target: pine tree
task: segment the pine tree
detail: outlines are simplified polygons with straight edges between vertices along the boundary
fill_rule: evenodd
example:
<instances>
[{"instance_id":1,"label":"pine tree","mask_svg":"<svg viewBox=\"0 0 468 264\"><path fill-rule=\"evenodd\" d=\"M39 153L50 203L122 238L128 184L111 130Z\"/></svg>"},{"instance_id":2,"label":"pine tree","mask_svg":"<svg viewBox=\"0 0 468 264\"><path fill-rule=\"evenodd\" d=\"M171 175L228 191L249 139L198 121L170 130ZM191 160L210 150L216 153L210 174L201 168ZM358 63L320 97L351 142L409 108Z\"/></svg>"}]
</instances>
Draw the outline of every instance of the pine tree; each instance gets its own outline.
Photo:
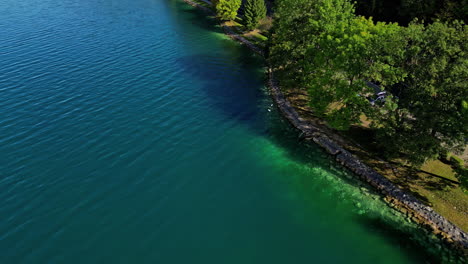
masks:
<instances>
[{"instance_id":1,"label":"pine tree","mask_svg":"<svg viewBox=\"0 0 468 264\"><path fill-rule=\"evenodd\" d=\"M251 30L257 27L258 24L260 20L266 17L266 13L267 11L266 6L264 0L247 0L245 7L245 14L244 19L246 27Z\"/></svg>"},{"instance_id":2,"label":"pine tree","mask_svg":"<svg viewBox=\"0 0 468 264\"><path fill-rule=\"evenodd\" d=\"M236 18L238 9L240 8L242 1L240 0L219 0L218 4L216 5L217 15L223 20L233 20Z\"/></svg>"}]
</instances>

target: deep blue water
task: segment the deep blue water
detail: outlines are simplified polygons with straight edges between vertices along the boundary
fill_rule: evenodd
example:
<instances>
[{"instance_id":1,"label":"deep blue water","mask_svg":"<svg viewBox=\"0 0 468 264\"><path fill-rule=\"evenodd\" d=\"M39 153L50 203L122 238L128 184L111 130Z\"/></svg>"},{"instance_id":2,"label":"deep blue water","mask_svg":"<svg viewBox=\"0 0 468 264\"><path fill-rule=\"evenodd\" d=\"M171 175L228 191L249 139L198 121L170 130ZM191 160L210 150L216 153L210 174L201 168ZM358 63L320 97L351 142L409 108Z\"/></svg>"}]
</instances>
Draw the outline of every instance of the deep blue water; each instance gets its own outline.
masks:
<instances>
[{"instance_id":1,"label":"deep blue water","mask_svg":"<svg viewBox=\"0 0 468 264\"><path fill-rule=\"evenodd\" d=\"M170 0L0 0L0 263L393 263L438 262L412 240L418 230L400 215L385 205L380 198L361 187L317 149L297 143L297 135L278 115L264 87L261 60L224 36L202 15L180 1Z\"/></svg>"}]
</instances>

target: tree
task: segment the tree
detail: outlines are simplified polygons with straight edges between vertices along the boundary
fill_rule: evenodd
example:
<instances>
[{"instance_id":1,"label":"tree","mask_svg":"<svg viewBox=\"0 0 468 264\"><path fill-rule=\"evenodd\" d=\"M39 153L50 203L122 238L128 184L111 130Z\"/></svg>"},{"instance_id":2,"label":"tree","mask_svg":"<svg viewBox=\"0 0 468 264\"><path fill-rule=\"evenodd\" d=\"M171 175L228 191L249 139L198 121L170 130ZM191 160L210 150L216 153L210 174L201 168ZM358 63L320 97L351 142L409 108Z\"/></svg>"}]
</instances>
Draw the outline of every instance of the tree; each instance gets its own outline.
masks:
<instances>
[{"instance_id":1,"label":"tree","mask_svg":"<svg viewBox=\"0 0 468 264\"><path fill-rule=\"evenodd\" d=\"M303 87L304 80L303 79L307 74L304 68L304 58L308 44L313 45L314 39L312 36L321 32L316 22L318 18L317 10L318 0L297 0L299 1L288 0L276 1L276 6L274 16L274 23L271 31L269 51L268 57L269 63L273 68L275 75L280 82L283 89Z\"/></svg>"},{"instance_id":2,"label":"tree","mask_svg":"<svg viewBox=\"0 0 468 264\"><path fill-rule=\"evenodd\" d=\"M219 0L218 4L216 5L217 15L223 20L233 20L236 18L238 9L240 8L242 1L240 0Z\"/></svg>"},{"instance_id":3,"label":"tree","mask_svg":"<svg viewBox=\"0 0 468 264\"><path fill-rule=\"evenodd\" d=\"M377 81L383 86L390 85L398 81L401 74L396 57L401 56L403 45L399 42L400 28L395 24L375 23L370 19L354 16L354 6L347 0L319 0L311 1L304 0L294 3L285 3L277 8L281 20L276 27L272 37L271 60L279 74L281 84L297 88L302 88L308 91L311 106L315 114L326 119L331 126L340 129L347 129L351 124L360 123L361 115L373 116L376 109L371 107L365 96L374 93L365 81ZM299 8L293 9L294 4Z\"/></svg>"},{"instance_id":4,"label":"tree","mask_svg":"<svg viewBox=\"0 0 468 264\"><path fill-rule=\"evenodd\" d=\"M246 4L245 5L245 12L244 19L246 27L250 30L251 30L257 27L260 20L266 17L267 10L266 8L265 1L263 0L247 0Z\"/></svg>"},{"instance_id":5,"label":"tree","mask_svg":"<svg viewBox=\"0 0 468 264\"><path fill-rule=\"evenodd\" d=\"M415 22L406 27L401 27L393 23L373 22L371 18L358 17L354 13L354 7L349 0L283 0L277 2L274 25L270 39L271 43L269 57L270 64L283 89L293 88L307 91L311 108L315 114L324 118L332 127L345 130L351 125L362 123L363 117L370 122L370 127L377 132L377 141L388 157L404 157L411 163L416 165L459 146L464 147L468 128L468 38L467 27L461 22L437 22L427 25ZM371 105L366 98L374 96L375 91L368 86L367 81L371 81L387 92L387 97L377 106Z\"/></svg>"},{"instance_id":6,"label":"tree","mask_svg":"<svg viewBox=\"0 0 468 264\"><path fill-rule=\"evenodd\" d=\"M468 96L468 34L467 27L460 22L447 23L435 22L426 26L420 23L413 23L403 32L408 41L404 56L406 61L403 65L406 76L405 80L394 87L395 92L398 96L398 107L380 116L377 121L379 138L385 141L385 149L390 156L396 156L402 153L414 164L422 163L426 158L433 158L458 146L464 148L468 126L467 100Z\"/></svg>"}]
</instances>

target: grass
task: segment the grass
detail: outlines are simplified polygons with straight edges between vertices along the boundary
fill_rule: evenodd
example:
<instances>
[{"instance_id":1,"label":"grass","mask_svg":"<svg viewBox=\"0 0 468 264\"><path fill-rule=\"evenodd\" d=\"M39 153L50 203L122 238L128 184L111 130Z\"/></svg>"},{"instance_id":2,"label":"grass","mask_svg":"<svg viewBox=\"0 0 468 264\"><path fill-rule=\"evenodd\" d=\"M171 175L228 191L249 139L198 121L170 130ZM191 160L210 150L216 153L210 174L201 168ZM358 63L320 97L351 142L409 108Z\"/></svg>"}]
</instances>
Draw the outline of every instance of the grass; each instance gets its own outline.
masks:
<instances>
[{"instance_id":1,"label":"grass","mask_svg":"<svg viewBox=\"0 0 468 264\"><path fill-rule=\"evenodd\" d=\"M421 170L429 172L455 181L458 181L453 170L451 166L442 162L439 160L432 160L425 163L421 166Z\"/></svg>"},{"instance_id":2,"label":"grass","mask_svg":"<svg viewBox=\"0 0 468 264\"><path fill-rule=\"evenodd\" d=\"M251 30L246 30L246 27L242 24L242 20L243 21L241 17L236 17L236 19L235 20L227 21L223 22L222 24L229 27L233 30L238 34L244 37L250 41L254 44L263 48L266 46L266 42L268 38L262 34L260 30L256 29L249 31ZM214 11L216 11L215 10L214 6L210 5L203 1L199 0L191 0L198 4L202 6L206 7Z\"/></svg>"},{"instance_id":3,"label":"grass","mask_svg":"<svg viewBox=\"0 0 468 264\"><path fill-rule=\"evenodd\" d=\"M326 122L315 116L309 106L307 92L300 89L286 89L284 93L301 117L310 122L321 127L330 135L339 135L332 138L361 159L365 163L390 180L395 184L404 190L412 194L422 202L430 206L437 212L466 232L468 232L468 196L460 186L454 182L458 181L455 176L452 166L439 160L434 160L426 162L418 169L411 168L403 165L404 161L400 160L385 161L381 156L380 151L373 140L374 135L372 130L363 126L356 126L345 132L334 130L327 126Z\"/></svg>"},{"instance_id":4,"label":"grass","mask_svg":"<svg viewBox=\"0 0 468 264\"><path fill-rule=\"evenodd\" d=\"M268 39L266 36L262 35L260 31L257 29L253 30L248 32L246 32L242 35L245 37L254 44L263 48L267 46L266 45Z\"/></svg>"},{"instance_id":5,"label":"grass","mask_svg":"<svg viewBox=\"0 0 468 264\"><path fill-rule=\"evenodd\" d=\"M245 35L243 36L249 37L247 38L253 39L259 41L266 41L269 39L266 36L262 35L260 31L257 29L251 31L243 34Z\"/></svg>"},{"instance_id":6,"label":"grass","mask_svg":"<svg viewBox=\"0 0 468 264\"><path fill-rule=\"evenodd\" d=\"M348 137L352 141L356 141L359 146L360 150L352 152L358 156L367 164L401 188L412 194L424 203L430 206L437 212L459 227L466 232L468 229L468 197L460 185L453 182L459 182L451 165L445 163L440 160L433 160L425 162L420 168L416 169L405 166L403 160L395 160L388 162L378 158L379 156L378 150L370 139L372 135L361 133L350 134L345 132L344 137Z\"/></svg>"},{"instance_id":7,"label":"grass","mask_svg":"<svg viewBox=\"0 0 468 264\"><path fill-rule=\"evenodd\" d=\"M437 212L442 215L465 231L468 231L468 198L461 187L457 184L447 181L441 178L457 181L451 166L443 163L438 160L433 160L425 163L421 168L422 171L416 172L406 170L402 170L400 174L396 175L387 171L383 171L384 175L391 180L396 183L401 187L411 192L422 201L431 206ZM443 178L434 177L430 174L434 174Z\"/></svg>"},{"instance_id":8,"label":"grass","mask_svg":"<svg viewBox=\"0 0 468 264\"><path fill-rule=\"evenodd\" d=\"M247 39L255 45L260 47L262 48L266 47L266 43L268 39L267 37L263 35L261 31L258 29L250 30L246 30L245 27L242 23L242 19L238 18L234 19L236 20L227 21L223 22L223 25L226 26L230 27L233 31L239 35L240 35Z\"/></svg>"}]
</instances>

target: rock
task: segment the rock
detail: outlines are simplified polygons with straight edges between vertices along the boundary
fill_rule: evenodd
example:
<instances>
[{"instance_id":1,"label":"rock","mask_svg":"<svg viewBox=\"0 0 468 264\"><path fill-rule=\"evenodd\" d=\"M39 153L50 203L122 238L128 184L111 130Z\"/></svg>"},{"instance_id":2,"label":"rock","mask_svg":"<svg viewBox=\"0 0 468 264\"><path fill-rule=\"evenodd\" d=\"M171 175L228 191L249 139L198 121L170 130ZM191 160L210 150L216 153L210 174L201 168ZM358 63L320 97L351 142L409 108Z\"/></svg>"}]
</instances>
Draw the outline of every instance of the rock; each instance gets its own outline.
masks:
<instances>
[{"instance_id":1,"label":"rock","mask_svg":"<svg viewBox=\"0 0 468 264\"><path fill-rule=\"evenodd\" d=\"M414 197L404 192L387 179L366 165L334 141L327 136L322 134L313 136L313 141L323 148L327 152L334 156L336 161L344 167L352 172L361 179L371 185L383 195L388 196L398 205L390 204L391 207L396 207L399 211L404 213L409 212L414 215L413 219L418 222L431 227L436 232L443 233L446 241L452 240L456 247L468 249L468 242L466 233L426 206ZM300 122L298 114L295 110L284 97L273 75L273 71L269 70L269 86L272 96L277 103L278 107L288 121L297 129L306 134L312 135L312 132L322 130L312 124L303 124L306 122ZM356 207L360 208L361 204L356 202ZM406 220L411 223L409 216ZM358 186L363 187L362 182Z\"/></svg>"}]
</instances>

